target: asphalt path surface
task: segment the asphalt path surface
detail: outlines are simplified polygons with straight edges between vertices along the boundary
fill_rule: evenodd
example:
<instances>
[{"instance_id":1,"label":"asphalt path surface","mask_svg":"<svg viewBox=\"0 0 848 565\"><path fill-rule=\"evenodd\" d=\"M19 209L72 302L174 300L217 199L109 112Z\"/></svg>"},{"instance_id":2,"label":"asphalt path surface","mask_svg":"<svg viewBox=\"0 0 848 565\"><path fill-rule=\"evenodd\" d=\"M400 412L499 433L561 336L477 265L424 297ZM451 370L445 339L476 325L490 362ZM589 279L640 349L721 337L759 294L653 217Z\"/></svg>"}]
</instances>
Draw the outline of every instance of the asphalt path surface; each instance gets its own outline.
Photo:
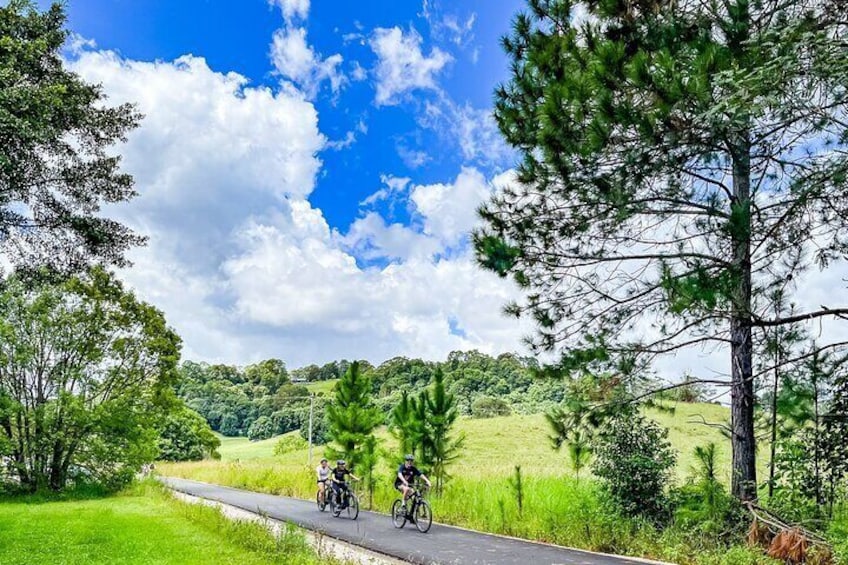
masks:
<instances>
[{"instance_id":1,"label":"asphalt path surface","mask_svg":"<svg viewBox=\"0 0 848 565\"><path fill-rule=\"evenodd\" d=\"M455 564L527 565L531 564L584 565L632 565L648 563L644 560L600 554L486 534L434 523L428 533L421 533L409 522L403 529L396 529L388 515L361 511L357 520L350 520L344 512L336 518L328 510L320 513L314 502L259 493L177 478L163 477L162 481L176 491L226 504L300 526L364 548L418 565Z\"/></svg>"}]
</instances>

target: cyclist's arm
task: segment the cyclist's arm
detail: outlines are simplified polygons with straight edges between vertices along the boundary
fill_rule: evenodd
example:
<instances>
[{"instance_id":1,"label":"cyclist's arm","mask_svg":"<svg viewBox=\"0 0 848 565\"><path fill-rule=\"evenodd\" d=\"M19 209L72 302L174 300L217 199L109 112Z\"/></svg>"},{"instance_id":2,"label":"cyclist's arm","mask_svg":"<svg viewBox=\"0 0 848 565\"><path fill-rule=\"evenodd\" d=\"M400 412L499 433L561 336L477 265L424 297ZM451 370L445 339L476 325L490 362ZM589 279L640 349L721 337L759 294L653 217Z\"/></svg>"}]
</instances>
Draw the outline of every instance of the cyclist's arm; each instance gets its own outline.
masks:
<instances>
[{"instance_id":1,"label":"cyclist's arm","mask_svg":"<svg viewBox=\"0 0 848 565\"><path fill-rule=\"evenodd\" d=\"M353 480L358 481L361 479L357 477L352 473L350 473L350 476Z\"/></svg>"},{"instance_id":2,"label":"cyclist's arm","mask_svg":"<svg viewBox=\"0 0 848 565\"><path fill-rule=\"evenodd\" d=\"M408 483L403 476L401 472L399 472L398 471L397 476L402 483L403 484L407 486L409 486Z\"/></svg>"},{"instance_id":3,"label":"cyclist's arm","mask_svg":"<svg viewBox=\"0 0 848 565\"><path fill-rule=\"evenodd\" d=\"M431 485L431 483L427 476L422 473L420 474L420 478L424 480L424 481L427 485L429 488Z\"/></svg>"}]
</instances>

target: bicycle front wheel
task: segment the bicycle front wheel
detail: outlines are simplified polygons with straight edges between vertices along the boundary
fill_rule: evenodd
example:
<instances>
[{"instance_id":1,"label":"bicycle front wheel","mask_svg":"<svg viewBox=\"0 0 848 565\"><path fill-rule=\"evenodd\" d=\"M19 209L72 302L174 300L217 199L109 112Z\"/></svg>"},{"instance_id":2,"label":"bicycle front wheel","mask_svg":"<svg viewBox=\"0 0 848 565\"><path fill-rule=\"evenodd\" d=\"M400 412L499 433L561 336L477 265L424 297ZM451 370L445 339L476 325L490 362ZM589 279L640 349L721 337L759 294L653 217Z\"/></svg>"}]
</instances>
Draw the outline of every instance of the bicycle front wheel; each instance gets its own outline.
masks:
<instances>
[{"instance_id":1,"label":"bicycle front wheel","mask_svg":"<svg viewBox=\"0 0 848 565\"><path fill-rule=\"evenodd\" d=\"M417 505L414 515L416 528L421 532L425 533L430 529L432 522L432 514L430 506L426 501L422 500Z\"/></svg>"},{"instance_id":2,"label":"bicycle front wheel","mask_svg":"<svg viewBox=\"0 0 848 565\"><path fill-rule=\"evenodd\" d=\"M400 499L396 499L393 504L391 513L393 525L397 528L403 528L406 522L406 513L403 507L403 503Z\"/></svg>"},{"instance_id":3,"label":"bicycle front wheel","mask_svg":"<svg viewBox=\"0 0 848 565\"><path fill-rule=\"evenodd\" d=\"M350 492L347 509L348 517L353 520L357 520L359 513L359 504L358 497L354 494Z\"/></svg>"}]
</instances>

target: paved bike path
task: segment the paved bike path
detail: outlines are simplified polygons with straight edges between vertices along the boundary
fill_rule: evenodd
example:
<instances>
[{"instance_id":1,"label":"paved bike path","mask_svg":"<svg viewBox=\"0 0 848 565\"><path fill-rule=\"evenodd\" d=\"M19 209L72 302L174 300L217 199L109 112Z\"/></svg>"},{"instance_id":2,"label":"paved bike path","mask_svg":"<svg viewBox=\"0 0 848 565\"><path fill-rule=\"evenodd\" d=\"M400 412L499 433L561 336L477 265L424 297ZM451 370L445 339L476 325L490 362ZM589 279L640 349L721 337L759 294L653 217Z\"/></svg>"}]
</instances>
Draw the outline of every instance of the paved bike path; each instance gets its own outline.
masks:
<instances>
[{"instance_id":1,"label":"paved bike path","mask_svg":"<svg viewBox=\"0 0 848 565\"><path fill-rule=\"evenodd\" d=\"M411 524L400 530L394 527L389 516L372 512L361 511L357 520L350 520L344 515L336 519L329 511L319 512L314 502L259 493L171 477L162 477L162 481L174 490L198 497L216 501L297 525L361 547L418 565L476 564L499 565L527 564L586 565L630 565L645 564L646 560L598 554L481 533L434 523L428 533L422 534Z\"/></svg>"}]
</instances>

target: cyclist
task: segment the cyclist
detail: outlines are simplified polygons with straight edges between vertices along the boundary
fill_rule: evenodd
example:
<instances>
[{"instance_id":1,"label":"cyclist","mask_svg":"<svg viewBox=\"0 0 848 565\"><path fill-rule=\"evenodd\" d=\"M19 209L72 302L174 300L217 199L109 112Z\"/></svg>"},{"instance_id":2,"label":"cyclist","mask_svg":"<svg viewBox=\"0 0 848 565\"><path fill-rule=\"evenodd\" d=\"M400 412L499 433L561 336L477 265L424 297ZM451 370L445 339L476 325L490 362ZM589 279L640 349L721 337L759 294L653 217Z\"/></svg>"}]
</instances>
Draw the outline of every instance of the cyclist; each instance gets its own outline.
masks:
<instances>
[{"instance_id":1,"label":"cyclist","mask_svg":"<svg viewBox=\"0 0 848 565\"><path fill-rule=\"evenodd\" d=\"M347 502L347 497L342 498L342 493L346 493L348 490L348 486L346 478L348 476L355 481L361 480L353 474L350 470L346 468L346 460L338 459L336 468L333 468L331 473L332 485L335 495L341 509L345 509Z\"/></svg>"},{"instance_id":2,"label":"cyclist","mask_svg":"<svg viewBox=\"0 0 848 565\"><path fill-rule=\"evenodd\" d=\"M431 484L428 478L418 469L414 465L414 456L411 454L407 454L403 463L399 466L394 486L398 490L403 493L403 503L405 507L408 498L414 490L410 485L413 479L420 477L430 488Z\"/></svg>"},{"instance_id":3,"label":"cyclist","mask_svg":"<svg viewBox=\"0 0 848 565\"><path fill-rule=\"evenodd\" d=\"M316 469L318 489L321 502L324 503L326 495L326 483L330 476L332 469L329 467L327 458L322 458L319 465Z\"/></svg>"}]
</instances>

